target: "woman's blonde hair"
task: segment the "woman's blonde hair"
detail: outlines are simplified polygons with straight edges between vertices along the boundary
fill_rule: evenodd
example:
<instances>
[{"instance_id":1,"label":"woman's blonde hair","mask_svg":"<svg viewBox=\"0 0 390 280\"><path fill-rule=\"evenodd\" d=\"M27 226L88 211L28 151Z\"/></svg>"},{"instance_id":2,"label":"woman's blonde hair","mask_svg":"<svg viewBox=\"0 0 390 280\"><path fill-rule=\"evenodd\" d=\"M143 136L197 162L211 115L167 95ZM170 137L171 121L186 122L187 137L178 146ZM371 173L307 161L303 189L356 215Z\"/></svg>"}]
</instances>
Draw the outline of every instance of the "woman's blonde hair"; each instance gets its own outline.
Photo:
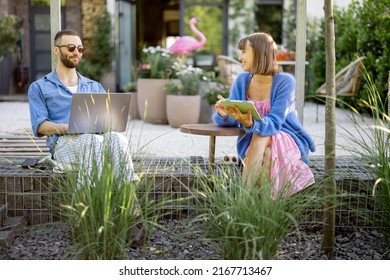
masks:
<instances>
[{"instance_id":1,"label":"woman's blonde hair","mask_svg":"<svg viewBox=\"0 0 390 280\"><path fill-rule=\"evenodd\" d=\"M241 39L238 44L238 48L243 51L248 41L253 49L254 59L253 66L251 70L251 74L270 75L274 76L277 72L281 72L281 68L277 65L276 60L277 46L271 35L267 33L262 32L258 32L249 35Z\"/></svg>"}]
</instances>

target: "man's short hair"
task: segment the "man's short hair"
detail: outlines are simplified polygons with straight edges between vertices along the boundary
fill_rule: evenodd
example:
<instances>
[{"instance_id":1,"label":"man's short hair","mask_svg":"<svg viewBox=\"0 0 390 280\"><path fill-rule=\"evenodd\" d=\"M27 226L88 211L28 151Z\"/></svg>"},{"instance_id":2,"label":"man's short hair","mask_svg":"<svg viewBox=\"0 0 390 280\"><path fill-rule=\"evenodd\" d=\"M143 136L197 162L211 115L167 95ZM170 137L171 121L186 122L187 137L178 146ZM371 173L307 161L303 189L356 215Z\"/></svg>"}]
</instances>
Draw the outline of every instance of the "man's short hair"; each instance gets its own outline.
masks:
<instances>
[{"instance_id":1,"label":"man's short hair","mask_svg":"<svg viewBox=\"0 0 390 280\"><path fill-rule=\"evenodd\" d=\"M80 37L78 33L76 33L78 32L72 29L65 29L60 31L55 35L54 41L54 45L58 44L58 41L64 36L68 35L72 36L76 36Z\"/></svg>"}]
</instances>

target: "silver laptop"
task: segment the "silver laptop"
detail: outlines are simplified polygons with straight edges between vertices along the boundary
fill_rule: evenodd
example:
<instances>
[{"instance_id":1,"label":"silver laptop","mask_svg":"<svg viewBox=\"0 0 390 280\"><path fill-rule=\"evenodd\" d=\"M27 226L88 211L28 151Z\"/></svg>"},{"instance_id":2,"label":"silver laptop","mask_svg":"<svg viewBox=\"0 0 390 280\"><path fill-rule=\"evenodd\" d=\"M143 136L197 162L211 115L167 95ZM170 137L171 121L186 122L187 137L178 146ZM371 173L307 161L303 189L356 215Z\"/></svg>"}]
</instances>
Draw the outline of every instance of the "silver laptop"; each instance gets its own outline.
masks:
<instances>
[{"instance_id":1,"label":"silver laptop","mask_svg":"<svg viewBox=\"0 0 390 280\"><path fill-rule=\"evenodd\" d=\"M93 134L109 132L113 131L118 132L122 132L126 130L127 122L128 120L131 97L131 93L74 93L73 96L69 121L69 125L67 134L78 134L89 133Z\"/></svg>"}]
</instances>

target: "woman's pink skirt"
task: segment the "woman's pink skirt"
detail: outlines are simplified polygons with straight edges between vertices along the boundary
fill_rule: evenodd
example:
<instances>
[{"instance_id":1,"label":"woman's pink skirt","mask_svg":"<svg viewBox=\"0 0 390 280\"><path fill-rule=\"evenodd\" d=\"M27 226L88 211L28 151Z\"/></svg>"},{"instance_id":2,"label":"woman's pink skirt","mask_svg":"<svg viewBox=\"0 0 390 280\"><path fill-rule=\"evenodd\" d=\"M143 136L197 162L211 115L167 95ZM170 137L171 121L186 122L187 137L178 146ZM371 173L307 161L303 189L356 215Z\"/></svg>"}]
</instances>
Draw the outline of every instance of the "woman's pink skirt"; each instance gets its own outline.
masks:
<instances>
[{"instance_id":1,"label":"woman's pink skirt","mask_svg":"<svg viewBox=\"0 0 390 280\"><path fill-rule=\"evenodd\" d=\"M273 187L272 197L275 199L280 189L285 188L284 194L291 195L315 183L314 176L311 170L307 164L301 160L301 155L299 149L291 136L282 131L276 135L272 136L271 153L271 160L270 177Z\"/></svg>"}]
</instances>

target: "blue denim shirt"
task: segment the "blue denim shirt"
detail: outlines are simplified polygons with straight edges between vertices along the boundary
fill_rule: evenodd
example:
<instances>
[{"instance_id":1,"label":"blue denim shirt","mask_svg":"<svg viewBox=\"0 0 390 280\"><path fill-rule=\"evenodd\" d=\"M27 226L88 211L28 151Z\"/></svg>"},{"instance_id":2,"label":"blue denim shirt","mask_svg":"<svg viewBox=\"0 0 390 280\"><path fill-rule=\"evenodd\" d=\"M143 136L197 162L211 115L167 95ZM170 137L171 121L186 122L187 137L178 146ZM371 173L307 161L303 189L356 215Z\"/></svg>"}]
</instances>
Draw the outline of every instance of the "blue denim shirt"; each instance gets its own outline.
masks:
<instances>
[{"instance_id":1,"label":"blue denim shirt","mask_svg":"<svg viewBox=\"0 0 390 280\"><path fill-rule=\"evenodd\" d=\"M28 90L28 94L31 124L34 135L41 138L43 135L38 134L38 128L41 123L45 121L50 121L56 123L68 123L70 114L72 98L73 94L59 79L54 69L52 72L39 79L31 84ZM79 81L77 92L100 92L104 93L105 91L103 87L100 83L85 77L78 73ZM50 149L53 155L54 144L58 139L59 135L54 135L47 138L47 145Z\"/></svg>"}]
</instances>

